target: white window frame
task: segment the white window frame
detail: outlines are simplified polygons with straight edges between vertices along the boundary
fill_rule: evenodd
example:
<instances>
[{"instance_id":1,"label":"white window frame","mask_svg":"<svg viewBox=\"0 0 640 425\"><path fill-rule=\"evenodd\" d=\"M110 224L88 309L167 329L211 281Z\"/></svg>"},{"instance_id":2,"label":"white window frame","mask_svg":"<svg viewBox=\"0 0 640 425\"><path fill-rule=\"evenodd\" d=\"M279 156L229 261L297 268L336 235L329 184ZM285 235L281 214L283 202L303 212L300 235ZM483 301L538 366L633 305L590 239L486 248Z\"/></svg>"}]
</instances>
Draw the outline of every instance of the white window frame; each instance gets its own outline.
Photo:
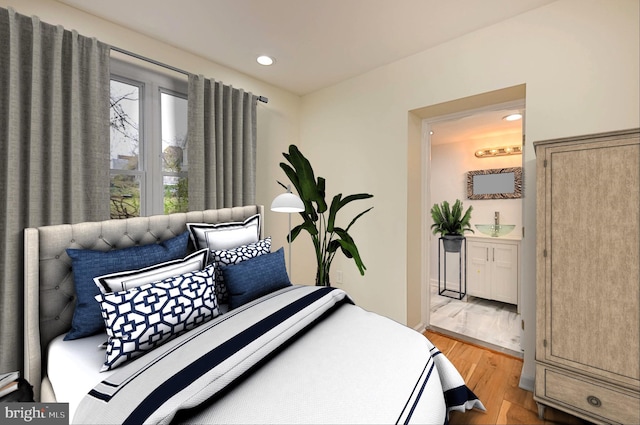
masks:
<instances>
[{"instance_id":1,"label":"white window frame","mask_svg":"<svg viewBox=\"0 0 640 425\"><path fill-rule=\"evenodd\" d=\"M173 172L162 172L162 149L161 92L187 99L188 86L187 75L183 78L173 77L151 69L120 60L112 58L110 63L111 71L110 79L138 86L140 90L139 165L139 169L135 171L119 170L110 169L110 174L138 175L140 179L140 216L164 214L164 195L163 176L168 175L177 175ZM188 172L183 172L179 175L188 174Z\"/></svg>"}]
</instances>

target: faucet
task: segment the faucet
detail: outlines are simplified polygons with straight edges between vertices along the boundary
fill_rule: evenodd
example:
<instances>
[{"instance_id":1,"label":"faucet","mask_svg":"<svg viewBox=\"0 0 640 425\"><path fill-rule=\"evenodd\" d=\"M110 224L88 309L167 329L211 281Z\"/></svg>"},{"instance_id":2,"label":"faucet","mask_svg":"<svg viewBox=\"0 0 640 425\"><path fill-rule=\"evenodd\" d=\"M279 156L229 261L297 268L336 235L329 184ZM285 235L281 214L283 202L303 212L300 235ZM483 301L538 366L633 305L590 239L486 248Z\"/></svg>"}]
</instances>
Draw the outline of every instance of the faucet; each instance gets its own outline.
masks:
<instances>
[{"instance_id":1,"label":"faucet","mask_svg":"<svg viewBox=\"0 0 640 425\"><path fill-rule=\"evenodd\" d=\"M500 213L497 211L495 211L494 214L494 223L496 226L499 225L500 217Z\"/></svg>"}]
</instances>

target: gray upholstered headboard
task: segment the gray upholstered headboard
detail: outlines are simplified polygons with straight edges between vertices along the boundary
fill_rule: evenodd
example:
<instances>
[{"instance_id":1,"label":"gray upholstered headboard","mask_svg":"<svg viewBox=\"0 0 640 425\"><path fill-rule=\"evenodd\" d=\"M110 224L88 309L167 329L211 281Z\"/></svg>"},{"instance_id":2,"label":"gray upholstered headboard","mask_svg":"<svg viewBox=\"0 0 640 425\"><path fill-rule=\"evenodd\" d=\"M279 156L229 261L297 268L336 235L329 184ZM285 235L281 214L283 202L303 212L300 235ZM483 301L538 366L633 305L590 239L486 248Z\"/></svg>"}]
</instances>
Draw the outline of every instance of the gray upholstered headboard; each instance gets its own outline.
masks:
<instances>
[{"instance_id":1,"label":"gray upholstered headboard","mask_svg":"<svg viewBox=\"0 0 640 425\"><path fill-rule=\"evenodd\" d=\"M187 222L221 223L242 221L258 213L262 216L261 237L264 227L264 207L260 205L248 206L143 217L80 223L71 225L58 225L24 229L25 262L24 278L25 288L25 354L25 377L34 387L36 400L41 400L41 383L43 399L50 401L52 394L47 380L43 381L46 377L46 355L48 346L52 339L70 329L75 303L75 294L71 262L65 250L69 248L74 248L106 251L167 240L185 231Z\"/></svg>"}]
</instances>

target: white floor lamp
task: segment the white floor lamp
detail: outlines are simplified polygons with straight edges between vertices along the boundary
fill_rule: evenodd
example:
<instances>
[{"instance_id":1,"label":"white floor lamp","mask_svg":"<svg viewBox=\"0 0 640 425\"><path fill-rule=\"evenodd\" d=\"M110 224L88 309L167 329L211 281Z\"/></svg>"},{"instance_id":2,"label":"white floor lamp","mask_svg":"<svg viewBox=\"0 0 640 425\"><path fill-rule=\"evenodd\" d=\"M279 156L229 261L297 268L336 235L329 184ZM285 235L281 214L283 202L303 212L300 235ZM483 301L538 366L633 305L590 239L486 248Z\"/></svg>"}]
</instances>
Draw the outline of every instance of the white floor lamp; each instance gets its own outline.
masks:
<instances>
[{"instance_id":1,"label":"white floor lamp","mask_svg":"<svg viewBox=\"0 0 640 425\"><path fill-rule=\"evenodd\" d=\"M292 266L291 239L291 213L300 212L304 211L305 209L303 201L296 195L291 192L289 184L286 192L277 196L272 202L270 210L277 212L288 213L289 225L288 241L289 257L289 276L291 277Z\"/></svg>"}]
</instances>

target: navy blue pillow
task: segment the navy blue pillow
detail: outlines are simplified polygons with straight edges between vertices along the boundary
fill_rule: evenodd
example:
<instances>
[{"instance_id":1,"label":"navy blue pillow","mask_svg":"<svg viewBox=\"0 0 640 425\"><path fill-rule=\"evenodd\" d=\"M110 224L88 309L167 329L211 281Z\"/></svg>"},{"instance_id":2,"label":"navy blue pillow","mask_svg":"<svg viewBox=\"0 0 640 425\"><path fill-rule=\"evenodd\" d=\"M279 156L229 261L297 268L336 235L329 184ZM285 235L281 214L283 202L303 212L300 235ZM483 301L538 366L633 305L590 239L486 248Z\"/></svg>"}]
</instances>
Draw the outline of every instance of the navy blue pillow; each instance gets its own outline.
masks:
<instances>
[{"instance_id":1,"label":"navy blue pillow","mask_svg":"<svg viewBox=\"0 0 640 425\"><path fill-rule=\"evenodd\" d=\"M105 326L99 303L93 298L101 292L94 282L94 277L117 272L142 268L159 263L182 258L186 255L189 237L189 233L185 232L180 235L160 243L126 248L107 252L90 250L74 249L66 249L67 253L72 261L72 265L77 301L72 320L72 328L63 340L72 340L92 335L104 330Z\"/></svg>"},{"instance_id":2,"label":"navy blue pillow","mask_svg":"<svg viewBox=\"0 0 640 425\"><path fill-rule=\"evenodd\" d=\"M269 293L291 285L286 269L284 257L284 249L281 248L275 252L261 255L257 257L245 260L237 264L225 266L221 268L227 288L229 297L229 308L233 309Z\"/></svg>"}]
</instances>

